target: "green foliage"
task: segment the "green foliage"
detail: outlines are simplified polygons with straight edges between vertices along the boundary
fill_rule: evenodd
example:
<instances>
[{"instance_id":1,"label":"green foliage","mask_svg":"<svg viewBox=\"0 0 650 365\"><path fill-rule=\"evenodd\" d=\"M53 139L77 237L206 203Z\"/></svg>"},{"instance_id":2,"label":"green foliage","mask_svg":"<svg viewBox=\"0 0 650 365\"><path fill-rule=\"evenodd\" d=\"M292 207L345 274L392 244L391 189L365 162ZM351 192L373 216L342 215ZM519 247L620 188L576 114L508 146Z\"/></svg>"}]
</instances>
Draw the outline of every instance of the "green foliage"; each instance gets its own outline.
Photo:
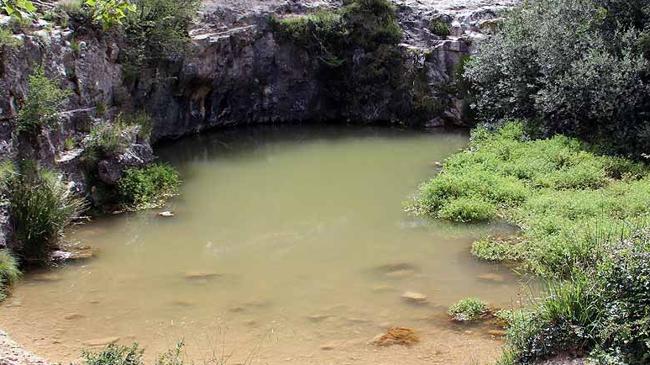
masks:
<instances>
[{"instance_id":1,"label":"green foliage","mask_svg":"<svg viewBox=\"0 0 650 365\"><path fill-rule=\"evenodd\" d=\"M180 178L178 172L171 166L164 164L154 164L150 166L142 168L131 168L126 170L123 176L118 182L118 189L122 198L123 204L132 209L141 209L158 206L163 203L168 198L177 194L180 183Z\"/></svg>"},{"instance_id":2,"label":"green foliage","mask_svg":"<svg viewBox=\"0 0 650 365\"><path fill-rule=\"evenodd\" d=\"M528 120L544 134L563 133L599 143L613 151L639 156L650 147L650 85L648 81L649 65L647 55L647 32L650 27L650 20L647 4L637 0L542 0L523 2L521 6L510 12L499 32L479 45L479 52L468 65L465 76L472 83L473 103L479 120L489 122L512 118L522 118Z\"/></svg>"},{"instance_id":3,"label":"green foliage","mask_svg":"<svg viewBox=\"0 0 650 365\"><path fill-rule=\"evenodd\" d=\"M136 5L131 3L129 0L85 0L84 4L89 8L92 20L102 25L102 27L105 31L116 26L122 25L124 20L128 15L128 14L136 11Z\"/></svg>"},{"instance_id":4,"label":"green foliage","mask_svg":"<svg viewBox=\"0 0 650 365\"><path fill-rule=\"evenodd\" d=\"M144 365L143 356L144 350L140 348L138 344L134 343L130 347L113 344L108 345L106 348L99 352L95 353L87 351L83 351L82 356L84 365Z\"/></svg>"},{"instance_id":5,"label":"green foliage","mask_svg":"<svg viewBox=\"0 0 650 365\"><path fill-rule=\"evenodd\" d=\"M497 239L496 237L485 237L472 243L471 253L476 257L482 260L499 262L500 261L513 261L519 258L517 251L517 245Z\"/></svg>"},{"instance_id":6,"label":"green foliage","mask_svg":"<svg viewBox=\"0 0 650 365\"><path fill-rule=\"evenodd\" d=\"M48 263L50 253L57 248L58 241L65 227L85 208L82 200L74 196L60 176L49 170L41 168L33 161L22 161L16 170L8 179L4 187L9 203L9 209L17 242L13 250L20 260L24 263L32 265L42 265Z\"/></svg>"},{"instance_id":7,"label":"green foliage","mask_svg":"<svg viewBox=\"0 0 650 365\"><path fill-rule=\"evenodd\" d=\"M186 51L190 43L189 28L201 4L201 0L134 0L133 4L137 6L137 11L128 13L124 21L125 31L128 44L121 53L121 59L126 79L135 80L143 69L154 67L161 61L176 57Z\"/></svg>"},{"instance_id":8,"label":"green foliage","mask_svg":"<svg viewBox=\"0 0 650 365\"><path fill-rule=\"evenodd\" d=\"M0 53L4 49L12 49L17 47L21 45L21 41L18 38L14 37L13 33L8 29L3 26L0 26Z\"/></svg>"},{"instance_id":9,"label":"green foliage","mask_svg":"<svg viewBox=\"0 0 650 365\"><path fill-rule=\"evenodd\" d=\"M429 30L434 34L443 38L448 36L451 34L451 30L450 25L446 22L440 19L436 18L435 18L430 21L429 28Z\"/></svg>"},{"instance_id":10,"label":"green foliage","mask_svg":"<svg viewBox=\"0 0 650 365\"><path fill-rule=\"evenodd\" d=\"M118 122L97 124L92 127L88 138L86 141L86 149L88 156L93 156L92 161L110 156L114 156L123 152L128 146L128 129L130 127L123 124Z\"/></svg>"},{"instance_id":11,"label":"green foliage","mask_svg":"<svg viewBox=\"0 0 650 365\"><path fill-rule=\"evenodd\" d=\"M440 218L457 222L481 222L490 220L495 218L497 210L494 204L476 196L463 196L451 200L439 209L438 215Z\"/></svg>"},{"instance_id":12,"label":"green foliage","mask_svg":"<svg viewBox=\"0 0 650 365\"><path fill-rule=\"evenodd\" d=\"M8 15L12 17L18 18L22 18L31 17L35 13L37 9L31 1L27 0L0 0L0 9L4 11Z\"/></svg>"},{"instance_id":13,"label":"green foliage","mask_svg":"<svg viewBox=\"0 0 650 365\"><path fill-rule=\"evenodd\" d=\"M481 300L477 298L465 298L450 306L448 313L454 320L459 321L470 321L475 320L479 318L483 315L487 313L489 309L486 303Z\"/></svg>"},{"instance_id":14,"label":"green foliage","mask_svg":"<svg viewBox=\"0 0 650 365\"><path fill-rule=\"evenodd\" d=\"M18 263L9 250L5 249L0 249L0 302L6 298L7 292L7 287L11 285L19 279L21 275L21 273L18 267Z\"/></svg>"},{"instance_id":15,"label":"green foliage","mask_svg":"<svg viewBox=\"0 0 650 365\"><path fill-rule=\"evenodd\" d=\"M43 127L50 126L58 122L58 117L60 110L65 104L70 93L66 90L61 89L56 83L48 78L40 66L30 75L28 83L28 93L23 105L18 112L16 129L18 133L26 133L30 135L37 135Z\"/></svg>"},{"instance_id":16,"label":"green foliage","mask_svg":"<svg viewBox=\"0 0 650 365\"><path fill-rule=\"evenodd\" d=\"M72 137L67 137L64 141L64 149L67 151L73 150L74 149L76 144L74 138Z\"/></svg>"}]
</instances>

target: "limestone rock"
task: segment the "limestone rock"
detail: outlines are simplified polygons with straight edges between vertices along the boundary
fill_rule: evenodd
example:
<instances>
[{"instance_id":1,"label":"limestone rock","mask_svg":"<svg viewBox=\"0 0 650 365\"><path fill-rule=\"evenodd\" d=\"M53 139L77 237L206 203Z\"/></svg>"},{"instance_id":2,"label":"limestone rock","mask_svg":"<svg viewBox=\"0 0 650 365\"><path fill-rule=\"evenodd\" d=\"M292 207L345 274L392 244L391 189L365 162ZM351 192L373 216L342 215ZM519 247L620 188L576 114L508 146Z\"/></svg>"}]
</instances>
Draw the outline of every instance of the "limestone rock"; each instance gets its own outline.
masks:
<instances>
[{"instance_id":1,"label":"limestone rock","mask_svg":"<svg viewBox=\"0 0 650 365\"><path fill-rule=\"evenodd\" d=\"M407 291L402 294L401 297L404 301L411 303L421 304L426 302L427 300L427 296L419 292Z\"/></svg>"}]
</instances>

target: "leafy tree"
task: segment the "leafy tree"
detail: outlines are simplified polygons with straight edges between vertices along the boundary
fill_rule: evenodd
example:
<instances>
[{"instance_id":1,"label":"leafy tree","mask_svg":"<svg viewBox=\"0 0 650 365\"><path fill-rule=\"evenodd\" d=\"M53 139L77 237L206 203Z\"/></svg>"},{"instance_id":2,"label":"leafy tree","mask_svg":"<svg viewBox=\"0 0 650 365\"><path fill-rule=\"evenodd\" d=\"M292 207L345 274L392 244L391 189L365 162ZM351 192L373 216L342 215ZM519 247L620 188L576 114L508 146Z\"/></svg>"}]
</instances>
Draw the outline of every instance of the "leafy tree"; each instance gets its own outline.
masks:
<instances>
[{"instance_id":1,"label":"leafy tree","mask_svg":"<svg viewBox=\"0 0 650 365\"><path fill-rule=\"evenodd\" d=\"M650 68L646 57L649 43L643 34L649 24L648 7L643 0L541 0L526 3L511 12L501 27L500 32L480 45L478 55L467 64L465 76L471 83L475 110L480 121L494 122L509 118L525 118L543 134L566 133L604 144L615 152L639 155L650 147Z\"/></svg>"}]
</instances>

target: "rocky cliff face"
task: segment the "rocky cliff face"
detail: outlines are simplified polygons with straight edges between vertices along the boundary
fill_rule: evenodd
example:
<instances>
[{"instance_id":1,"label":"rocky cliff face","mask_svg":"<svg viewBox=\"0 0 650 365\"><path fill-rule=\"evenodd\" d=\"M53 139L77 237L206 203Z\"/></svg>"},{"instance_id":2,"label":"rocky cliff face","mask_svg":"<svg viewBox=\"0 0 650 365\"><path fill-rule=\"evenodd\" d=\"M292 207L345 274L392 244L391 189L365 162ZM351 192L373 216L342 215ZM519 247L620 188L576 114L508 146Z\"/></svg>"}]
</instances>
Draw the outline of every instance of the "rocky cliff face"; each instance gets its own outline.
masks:
<instances>
[{"instance_id":1,"label":"rocky cliff face","mask_svg":"<svg viewBox=\"0 0 650 365\"><path fill-rule=\"evenodd\" d=\"M34 65L43 65L50 76L57 78L74 92L60 130L50 132L43 138L42 159L53 163L63 140L73 134L86 132L98 110L145 109L154 117L153 141L178 137L213 127L253 123L301 122L333 119L368 122L397 121L400 115L389 115L381 100L376 101L377 105L359 110L340 110L328 103L316 74L318 61L295 45L278 41L269 26L270 15L284 16L307 13L317 8L335 8L342 5L335 1L237 1L220 0L205 2L199 18L192 31L193 50L182 59L172 60L164 67L162 75L140 75L137 85L127 85L123 82L122 67L118 62L121 42L116 36L81 28L74 31L42 22L22 36L23 46L12 50L4 49L0 57L0 151L5 154L11 150L10 135L12 130L10 121L26 91L26 80ZM426 120L423 125L463 124L459 101L439 90L453 80L455 69L462 57L471 51L473 44L500 9L515 1L466 0L450 2L430 0L410 1L396 0L398 20L405 36L400 47L406 66L424 71L430 91L438 98L446 99L447 110ZM451 24L452 34L446 37L434 35L428 27L433 18Z\"/></svg>"}]
</instances>

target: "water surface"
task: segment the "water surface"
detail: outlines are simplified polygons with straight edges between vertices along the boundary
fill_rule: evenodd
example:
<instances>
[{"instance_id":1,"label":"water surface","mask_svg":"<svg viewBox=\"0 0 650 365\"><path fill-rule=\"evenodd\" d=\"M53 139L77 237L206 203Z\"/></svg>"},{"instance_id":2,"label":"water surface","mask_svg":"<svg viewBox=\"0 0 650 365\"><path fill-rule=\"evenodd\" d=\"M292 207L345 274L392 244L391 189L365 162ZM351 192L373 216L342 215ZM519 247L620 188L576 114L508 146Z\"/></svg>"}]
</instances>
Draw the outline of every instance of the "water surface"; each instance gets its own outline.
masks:
<instances>
[{"instance_id":1,"label":"water surface","mask_svg":"<svg viewBox=\"0 0 650 365\"><path fill-rule=\"evenodd\" d=\"M160 210L102 218L70 232L69 238L96 247L99 255L93 260L26 277L0 311L0 326L26 347L54 361L66 362L77 359L80 349L118 339L120 343L140 342L151 356L184 338L191 360L228 359L228 364L461 364L486 362L498 354L500 342L477 329L450 325L444 313L448 305L465 296L480 296L495 306L509 305L517 300L518 284L507 269L479 262L469 255L470 242L496 227L454 225L414 218L404 214L402 204L424 179L435 174L435 164L467 144L467 136L462 133L428 133L390 129L296 126L289 128L261 128L218 133L185 139L159 148L160 159L176 166L183 176L182 194L162 209L175 211L173 219L156 216ZM367 342L391 325L408 326L420 332L422 343L411 348L377 348ZM406 290L426 294L427 303L414 305L400 298Z\"/></svg>"}]
</instances>

